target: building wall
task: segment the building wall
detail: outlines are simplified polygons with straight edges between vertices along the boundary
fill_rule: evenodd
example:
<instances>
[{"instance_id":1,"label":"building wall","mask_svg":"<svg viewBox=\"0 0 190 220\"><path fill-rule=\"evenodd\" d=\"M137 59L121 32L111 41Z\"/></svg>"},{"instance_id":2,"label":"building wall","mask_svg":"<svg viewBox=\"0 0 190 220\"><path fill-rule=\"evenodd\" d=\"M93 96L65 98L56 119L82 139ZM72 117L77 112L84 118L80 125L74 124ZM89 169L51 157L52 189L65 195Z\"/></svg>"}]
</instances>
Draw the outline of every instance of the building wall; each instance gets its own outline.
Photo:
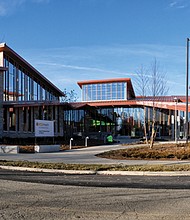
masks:
<instances>
[{"instance_id":1,"label":"building wall","mask_svg":"<svg viewBox=\"0 0 190 220\"><path fill-rule=\"evenodd\" d=\"M0 71L0 138L2 138L3 128L3 120L4 122L3 117L3 104L2 106L3 98L3 77L4 71Z\"/></svg>"},{"instance_id":2,"label":"building wall","mask_svg":"<svg viewBox=\"0 0 190 220\"><path fill-rule=\"evenodd\" d=\"M27 66L23 67L19 59L14 60L10 53L6 55L6 52L0 52L0 66L7 67L7 71L0 71L0 135L0 139L5 138L29 138L35 136L34 123L35 119L47 120L51 120L55 121L55 137L63 136L63 111L61 106L53 105L50 103L57 103L59 100L59 96L45 80L41 80L31 72L27 68Z\"/></svg>"},{"instance_id":3,"label":"building wall","mask_svg":"<svg viewBox=\"0 0 190 220\"><path fill-rule=\"evenodd\" d=\"M0 66L3 67L4 66L3 57L3 52L0 52Z\"/></svg>"},{"instance_id":4,"label":"building wall","mask_svg":"<svg viewBox=\"0 0 190 220\"><path fill-rule=\"evenodd\" d=\"M39 106L35 107L36 106L14 107L4 106L4 116L3 114L4 121L4 125L2 122L3 128L3 132L2 133L3 137L20 138L24 138L35 137L35 132L34 121L35 119L44 120L50 120L55 122L54 131L55 137L63 136L64 134L64 125L63 118L64 112L61 106L49 106L41 105L43 106ZM59 115L58 112L62 112Z\"/></svg>"}]
</instances>

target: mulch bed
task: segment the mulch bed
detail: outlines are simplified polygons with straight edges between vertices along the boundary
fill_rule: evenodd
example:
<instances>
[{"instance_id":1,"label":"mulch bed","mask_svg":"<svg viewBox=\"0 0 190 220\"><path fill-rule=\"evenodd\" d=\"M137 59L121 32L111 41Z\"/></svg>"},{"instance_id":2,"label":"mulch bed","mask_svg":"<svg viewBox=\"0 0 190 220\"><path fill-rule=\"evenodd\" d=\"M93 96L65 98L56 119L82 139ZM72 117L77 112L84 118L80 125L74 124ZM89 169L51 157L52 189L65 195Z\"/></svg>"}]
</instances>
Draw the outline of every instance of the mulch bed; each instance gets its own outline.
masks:
<instances>
[{"instance_id":1,"label":"mulch bed","mask_svg":"<svg viewBox=\"0 0 190 220\"><path fill-rule=\"evenodd\" d=\"M141 160L139 159L148 160L175 160L186 160L190 159L190 145L182 144L160 144L158 145L154 145L154 146L151 150L148 146L146 147L138 147L126 149L115 150L107 152L106 152L96 155L97 156L105 158L122 160L135 159Z\"/></svg>"}]
</instances>

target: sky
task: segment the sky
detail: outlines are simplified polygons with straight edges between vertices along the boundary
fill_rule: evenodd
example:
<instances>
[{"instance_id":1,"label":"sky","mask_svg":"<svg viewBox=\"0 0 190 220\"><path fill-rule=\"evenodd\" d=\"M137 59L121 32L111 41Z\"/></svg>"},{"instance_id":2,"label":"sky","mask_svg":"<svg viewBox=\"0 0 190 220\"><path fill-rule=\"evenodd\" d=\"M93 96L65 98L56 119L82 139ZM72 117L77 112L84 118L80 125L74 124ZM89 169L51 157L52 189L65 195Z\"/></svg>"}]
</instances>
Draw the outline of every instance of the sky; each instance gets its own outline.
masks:
<instances>
[{"instance_id":1,"label":"sky","mask_svg":"<svg viewBox=\"0 0 190 220\"><path fill-rule=\"evenodd\" d=\"M60 89L69 91L74 89L80 101L81 91L77 83L78 81L99 79L122 78L131 78L133 84L137 72L143 64L147 69L155 59L158 62L160 70L166 74L166 78L169 89L168 95L185 95L186 86L186 40L190 35L190 0L0 0L0 42L4 42L33 66Z\"/></svg>"}]
</instances>

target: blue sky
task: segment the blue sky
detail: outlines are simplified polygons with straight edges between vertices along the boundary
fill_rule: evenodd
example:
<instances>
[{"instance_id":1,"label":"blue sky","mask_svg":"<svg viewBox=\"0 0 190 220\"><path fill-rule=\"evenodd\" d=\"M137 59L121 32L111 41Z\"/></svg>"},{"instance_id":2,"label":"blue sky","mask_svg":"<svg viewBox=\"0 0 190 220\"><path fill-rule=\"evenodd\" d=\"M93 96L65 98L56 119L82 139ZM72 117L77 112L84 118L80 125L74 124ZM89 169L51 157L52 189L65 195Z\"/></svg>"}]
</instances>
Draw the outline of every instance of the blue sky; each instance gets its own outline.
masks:
<instances>
[{"instance_id":1,"label":"blue sky","mask_svg":"<svg viewBox=\"0 0 190 220\"><path fill-rule=\"evenodd\" d=\"M66 89L69 90L74 89L80 98L80 89L77 84L77 81L92 79L101 79L127 77L133 79L137 70L143 65L148 67L155 58L158 62L163 72L166 72L169 89L169 95L185 95L186 60L186 38L190 36L190 0L0 0L0 41L5 43L18 53L58 87L62 90Z\"/></svg>"}]
</instances>

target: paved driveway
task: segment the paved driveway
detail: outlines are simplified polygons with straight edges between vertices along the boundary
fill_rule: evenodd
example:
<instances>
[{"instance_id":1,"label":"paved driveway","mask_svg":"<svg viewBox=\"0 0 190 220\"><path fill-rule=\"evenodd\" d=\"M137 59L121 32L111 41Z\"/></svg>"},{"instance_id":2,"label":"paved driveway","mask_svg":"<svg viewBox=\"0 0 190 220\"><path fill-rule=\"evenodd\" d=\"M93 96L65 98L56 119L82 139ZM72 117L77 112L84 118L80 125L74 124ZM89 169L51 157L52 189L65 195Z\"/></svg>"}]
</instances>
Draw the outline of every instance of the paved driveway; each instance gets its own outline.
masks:
<instances>
[{"instance_id":1,"label":"paved driveway","mask_svg":"<svg viewBox=\"0 0 190 220\"><path fill-rule=\"evenodd\" d=\"M119 164L134 165L155 164L169 164L186 163L190 163L190 161L159 161L137 160L114 160L96 157L95 155L102 152L107 151L118 149L122 149L132 147L136 146L135 145L127 146L123 146L119 144L115 145L107 145L91 147L79 149L68 150L60 152L49 153L21 154L0 154L0 160L22 160L29 161L50 162L61 162L71 164L71 163L80 164Z\"/></svg>"}]
</instances>

